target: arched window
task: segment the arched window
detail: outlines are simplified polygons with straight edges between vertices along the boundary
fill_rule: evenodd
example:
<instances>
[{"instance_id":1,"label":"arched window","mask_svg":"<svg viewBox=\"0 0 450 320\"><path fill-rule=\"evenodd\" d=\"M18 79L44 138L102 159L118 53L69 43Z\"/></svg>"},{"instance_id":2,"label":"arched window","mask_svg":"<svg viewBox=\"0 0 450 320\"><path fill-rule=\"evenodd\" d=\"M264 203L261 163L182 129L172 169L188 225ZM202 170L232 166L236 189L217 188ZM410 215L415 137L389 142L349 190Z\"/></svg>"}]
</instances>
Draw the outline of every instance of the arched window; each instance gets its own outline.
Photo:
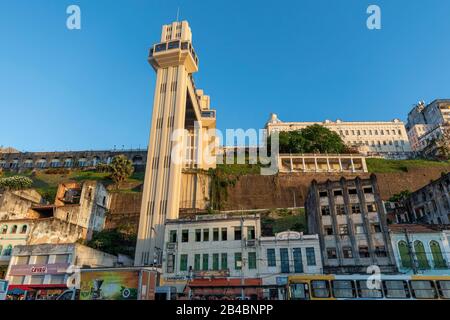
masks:
<instances>
[{"instance_id":1,"label":"arched window","mask_svg":"<svg viewBox=\"0 0 450 320\"><path fill-rule=\"evenodd\" d=\"M11 234L15 234L17 231L17 225L14 225L11 229Z\"/></svg>"},{"instance_id":2,"label":"arched window","mask_svg":"<svg viewBox=\"0 0 450 320\"><path fill-rule=\"evenodd\" d=\"M27 225L23 225L21 230L21 234L25 234L27 231Z\"/></svg>"},{"instance_id":3,"label":"arched window","mask_svg":"<svg viewBox=\"0 0 450 320\"><path fill-rule=\"evenodd\" d=\"M398 244L398 248L400 256L402 268L412 268L412 263L411 258L409 254L407 243L404 241L400 241Z\"/></svg>"},{"instance_id":4,"label":"arched window","mask_svg":"<svg viewBox=\"0 0 450 320\"><path fill-rule=\"evenodd\" d=\"M431 241L430 244L430 246L433 258L435 268L447 268L446 262L443 257L441 249L439 243L436 241Z\"/></svg>"},{"instance_id":5,"label":"arched window","mask_svg":"<svg viewBox=\"0 0 450 320\"><path fill-rule=\"evenodd\" d=\"M2 234L6 234L8 229L7 225L3 225L1 231Z\"/></svg>"},{"instance_id":6,"label":"arched window","mask_svg":"<svg viewBox=\"0 0 450 320\"><path fill-rule=\"evenodd\" d=\"M6 249L4 250L3 255L6 256L11 256L12 250L12 245L8 245Z\"/></svg>"},{"instance_id":7,"label":"arched window","mask_svg":"<svg viewBox=\"0 0 450 320\"><path fill-rule=\"evenodd\" d=\"M417 240L417 241L414 242L414 247L415 253L418 263L418 268L424 270L424 269L428 269L431 267L430 266L427 259L426 252L424 246L422 242Z\"/></svg>"}]
</instances>

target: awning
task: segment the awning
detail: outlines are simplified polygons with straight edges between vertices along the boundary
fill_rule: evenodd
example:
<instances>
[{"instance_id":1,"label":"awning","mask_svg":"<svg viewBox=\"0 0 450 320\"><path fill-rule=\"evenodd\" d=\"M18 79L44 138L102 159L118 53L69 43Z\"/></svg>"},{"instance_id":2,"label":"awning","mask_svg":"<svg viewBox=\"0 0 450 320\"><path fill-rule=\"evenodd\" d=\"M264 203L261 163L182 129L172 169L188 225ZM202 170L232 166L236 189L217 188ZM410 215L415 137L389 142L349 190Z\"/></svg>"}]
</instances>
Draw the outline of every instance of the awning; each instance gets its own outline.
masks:
<instances>
[{"instance_id":1,"label":"awning","mask_svg":"<svg viewBox=\"0 0 450 320\"><path fill-rule=\"evenodd\" d=\"M14 290L23 291L37 290L46 289L67 289L67 286L64 284L42 284L38 285L33 284L30 284L26 285L9 285L8 289L8 293L9 292L13 293Z\"/></svg>"}]
</instances>

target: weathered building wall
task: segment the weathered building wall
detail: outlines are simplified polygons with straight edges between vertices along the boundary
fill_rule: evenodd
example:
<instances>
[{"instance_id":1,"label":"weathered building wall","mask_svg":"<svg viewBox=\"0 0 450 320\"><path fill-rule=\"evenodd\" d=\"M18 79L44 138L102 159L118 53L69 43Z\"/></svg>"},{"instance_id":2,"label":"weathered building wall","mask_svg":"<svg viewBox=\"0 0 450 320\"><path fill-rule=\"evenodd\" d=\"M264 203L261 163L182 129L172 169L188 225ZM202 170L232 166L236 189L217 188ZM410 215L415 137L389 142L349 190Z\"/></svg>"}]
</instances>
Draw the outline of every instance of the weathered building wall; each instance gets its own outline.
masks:
<instances>
[{"instance_id":1,"label":"weathered building wall","mask_svg":"<svg viewBox=\"0 0 450 320\"><path fill-rule=\"evenodd\" d=\"M13 219L23 219L27 218L27 214L29 209L34 205L38 205L42 202L42 198L37 191L31 189L26 190L18 191L8 191L0 192L0 220Z\"/></svg>"},{"instance_id":2,"label":"weathered building wall","mask_svg":"<svg viewBox=\"0 0 450 320\"><path fill-rule=\"evenodd\" d=\"M140 210L142 198L142 193L138 192L134 193L110 193L109 204L109 211L106 217L105 225L105 229L113 229L126 224L132 225L134 228L134 232L138 233L137 232L139 220Z\"/></svg>"},{"instance_id":3,"label":"weathered building wall","mask_svg":"<svg viewBox=\"0 0 450 320\"><path fill-rule=\"evenodd\" d=\"M36 220L31 223L32 227L28 236L27 245L45 244L55 244L72 243L76 242L81 239L85 239L87 234L87 229L58 219L52 218L42 219Z\"/></svg>"}]
</instances>

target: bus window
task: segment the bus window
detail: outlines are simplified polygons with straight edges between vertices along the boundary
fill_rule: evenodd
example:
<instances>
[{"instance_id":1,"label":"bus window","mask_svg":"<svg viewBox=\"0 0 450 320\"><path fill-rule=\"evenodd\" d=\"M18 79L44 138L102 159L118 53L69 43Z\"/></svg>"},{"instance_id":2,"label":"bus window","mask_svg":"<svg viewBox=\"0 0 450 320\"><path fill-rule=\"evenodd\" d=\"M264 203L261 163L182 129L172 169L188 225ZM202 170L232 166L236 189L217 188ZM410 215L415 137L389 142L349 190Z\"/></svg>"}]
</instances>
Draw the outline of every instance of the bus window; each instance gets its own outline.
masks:
<instances>
[{"instance_id":1,"label":"bus window","mask_svg":"<svg viewBox=\"0 0 450 320\"><path fill-rule=\"evenodd\" d=\"M415 280L410 282L413 296L418 299L435 299L437 296L436 291L434 287L434 285L432 281L419 280Z\"/></svg>"},{"instance_id":2,"label":"bus window","mask_svg":"<svg viewBox=\"0 0 450 320\"><path fill-rule=\"evenodd\" d=\"M330 296L329 284L327 280L313 280L315 281L311 281L312 291L312 296L315 298L329 298Z\"/></svg>"},{"instance_id":3,"label":"bus window","mask_svg":"<svg viewBox=\"0 0 450 320\"><path fill-rule=\"evenodd\" d=\"M333 294L335 298L355 298L356 294L354 284L355 283L351 280L335 280L333 281L332 282Z\"/></svg>"},{"instance_id":4,"label":"bus window","mask_svg":"<svg viewBox=\"0 0 450 320\"><path fill-rule=\"evenodd\" d=\"M300 283L296 284L292 284L290 285L291 299L294 300L308 300L309 298L307 287L307 285L303 283Z\"/></svg>"},{"instance_id":5,"label":"bus window","mask_svg":"<svg viewBox=\"0 0 450 320\"><path fill-rule=\"evenodd\" d=\"M309 297L307 289L306 284L302 283L297 283L299 284L291 284L290 287L290 294L291 300L309 300Z\"/></svg>"},{"instance_id":6,"label":"bus window","mask_svg":"<svg viewBox=\"0 0 450 320\"><path fill-rule=\"evenodd\" d=\"M369 299L383 298L383 296L381 288L368 288L368 281L370 284L370 280L359 280L357 281L358 287L358 291L360 299L361 298L371 298Z\"/></svg>"},{"instance_id":7,"label":"bus window","mask_svg":"<svg viewBox=\"0 0 450 320\"><path fill-rule=\"evenodd\" d=\"M385 280L387 281L383 281L384 289L386 298L401 299L405 299L410 298L410 295L407 282L406 281L398 280Z\"/></svg>"},{"instance_id":8,"label":"bus window","mask_svg":"<svg viewBox=\"0 0 450 320\"><path fill-rule=\"evenodd\" d=\"M438 289L439 287L440 296L444 299L450 299L450 281L446 281L440 280L442 281L437 281Z\"/></svg>"}]
</instances>

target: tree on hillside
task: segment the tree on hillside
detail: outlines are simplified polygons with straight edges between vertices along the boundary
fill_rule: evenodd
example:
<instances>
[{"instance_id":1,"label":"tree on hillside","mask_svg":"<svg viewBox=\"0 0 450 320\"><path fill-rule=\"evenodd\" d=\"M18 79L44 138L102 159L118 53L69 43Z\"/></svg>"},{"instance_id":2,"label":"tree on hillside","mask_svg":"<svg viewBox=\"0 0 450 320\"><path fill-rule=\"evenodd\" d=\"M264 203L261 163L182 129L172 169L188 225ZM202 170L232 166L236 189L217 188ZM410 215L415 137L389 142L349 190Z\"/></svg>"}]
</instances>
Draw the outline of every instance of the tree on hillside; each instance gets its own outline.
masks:
<instances>
[{"instance_id":1,"label":"tree on hillside","mask_svg":"<svg viewBox=\"0 0 450 320\"><path fill-rule=\"evenodd\" d=\"M131 176L134 170L133 164L132 163L127 157L123 155L119 155L119 156L114 157L109 167L110 173L111 171L110 177L115 183L119 183L124 181L129 177Z\"/></svg>"},{"instance_id":2,"label":"tree on hillside","mask_svg":"<svg viewBox=\"0 0 450 320\"><path fill-rule=\"evenodd\" d=\"M320 125L314 124L316 125L309 126L303 129L296 131L280 132L279 139L280 153L342 153L349 149L338 134Z\"/></svg>"},{"instance_id":3,"label":"tree on hillside","mask_svg":"<svg viewBox=\"0 0 450 320\"><path fill-rule=\"evenodd\" d=\"M436 141L436 145L438 153L439 156L444 159L450 159L450 129L444 131L442 136Z\"/></svg>"}]
</instances>

